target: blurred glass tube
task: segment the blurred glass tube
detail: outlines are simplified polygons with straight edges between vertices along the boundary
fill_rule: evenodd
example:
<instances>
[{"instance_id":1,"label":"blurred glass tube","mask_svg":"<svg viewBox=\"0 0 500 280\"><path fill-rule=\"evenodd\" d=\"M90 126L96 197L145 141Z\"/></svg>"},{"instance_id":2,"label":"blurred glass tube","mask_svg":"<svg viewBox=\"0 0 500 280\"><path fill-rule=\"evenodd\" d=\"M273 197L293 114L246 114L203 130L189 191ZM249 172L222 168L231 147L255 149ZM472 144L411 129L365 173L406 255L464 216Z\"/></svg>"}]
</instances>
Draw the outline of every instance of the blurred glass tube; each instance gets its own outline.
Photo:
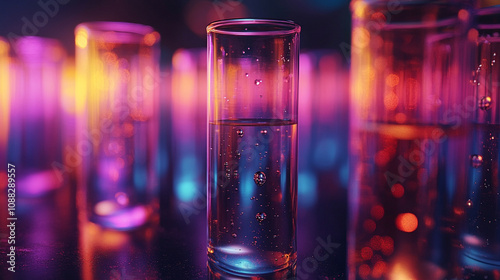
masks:
<instances>
[{"instance_id":1,"label":"blurred glass tube","mask_svg":"<svg viewBox=\"0 0 500 280\"><path fill-rule=\"evenodd\" d=\"M500 188L499 180L500 148L500 102L500 63L498 59L500 55L500 7L494 7L477 10L477 30L473 30L472 34L478 36L477 43L477 57L472 79L477 107L474 118L474 127L471 139L470 157L467 202L465 201L467 222L465 231L463 235L464 255L464 261L466 265L488 271L497 270L496 277L500 271Z\"/></svg>"},{"instance_id":2,"label":"blurred glass tube","mask_svg":"<svg viewBox=\"0 0 500 280\"><path fill-rule=\"evenodd\" d=\"M81 188L80 201L87 219L104 227L125 230L140 227L155 219L158 206L158 186L155 166L156 162L158 134L158 122L159 54L158 45L160 37L151 27L136 24L113 22L95 22L79 24L75 30L76 58L76 95L80 97L85 96L85 118L81 119L82 130L77 133L77 142L76 151L84 158L82 174L79 180Z\"/></svg>"},{"instance_id":3,"label":"blurred glass tube","mask_svg":"<svg viewBox=\"0 0 500 280\"><path fill-rule=\"evenodd\" d=\"M9 51L10 47L8 43L5 39L0 37L0 165L0 190L7 186L7 180L5 179L7 175L6 171L7 167L6 163L7 153L7 145L9 132L10 102L10 70L9 72L10 64Z\"/></svg>"},{"instance_id":4,"label":"blurred glass tube","mask_svg":"<svg viewBox=\"0 0 500 280\"><path fill-rule=\"evenodd\" d=\"M65 58L65 51L57 40L37 37L21 37L15 41L12 47L15 55L11 75L11 88L9 120L10 124L8 135L8 161L16 166L20 171L16 179L16 193L21 197L42 195L49 191L60 187L63 182L63 177L59 169L53 167L53 163L61 161L61 113L60 100L62 80L61 76L63 63Z\"/></svg>"},{"instance_id":5,"label":"blurred glass tube","mask_svg":"<svg viewBox=\"0 0 500 280\"><path fill-rule=\"evenodd\" d=\"M466 38L468 23L471 16L467 6L459 1L372 1L356 0L351 3L353 20L352 34L350 151L351 155L351 174L349 190L350 216L348 258L349 279L426 279L461 278L458 264L458 228L463 217L463 199L465 191L466 147L467 124L474 109L473 100L466 90L468 85L465 69L470 62L466 59L470 52Z\"/></svg>"}]
</instances>

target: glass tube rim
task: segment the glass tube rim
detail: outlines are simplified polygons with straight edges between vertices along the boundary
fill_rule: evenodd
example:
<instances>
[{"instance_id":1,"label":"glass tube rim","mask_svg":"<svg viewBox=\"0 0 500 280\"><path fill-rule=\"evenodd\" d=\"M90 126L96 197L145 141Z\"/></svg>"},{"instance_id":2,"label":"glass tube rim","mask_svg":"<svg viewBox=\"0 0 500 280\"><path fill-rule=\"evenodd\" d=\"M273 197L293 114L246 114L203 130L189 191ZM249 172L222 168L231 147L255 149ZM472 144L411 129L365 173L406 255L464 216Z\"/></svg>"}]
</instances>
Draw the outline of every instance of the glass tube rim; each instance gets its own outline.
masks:
<instances>
[{"instance_id":1,"label":"glass tube rim","mask_svg":"<svg viewBox=\"0 0 500 280\"><path fill-rule=\"evenodd\" d=\"M96 36L103 35L110 32L114 32L118 34L123 35L118 38L105 38L106 42L107 41L118 43L141 43L142 39L147 35L156 31L152 26L135 23L126 22L106 21L93 21L91 22L86 22L78 24L75 29L75 35L82 29L86 31L89 36Z\"/></svg>"},{"instance_id":2,"label":"glass tube rim","mask_svg":"<svg viewBox=\"0 0 500 280\"><path fill-rule=\"evenodd\" d=\"M301 27L297 24L291 20L262 19L261 19L242 18L244 19L228 19L215 21L209 24L206 29L208 34L213 33L229 35L245 36L286 35L291 34L300 33ZM268 26L270 30L227 30L221 29L233 26L238 27L249 26L253 25ZM270 29L272 28L279 28L277 29Z\"/></svg>"}]
</instances>

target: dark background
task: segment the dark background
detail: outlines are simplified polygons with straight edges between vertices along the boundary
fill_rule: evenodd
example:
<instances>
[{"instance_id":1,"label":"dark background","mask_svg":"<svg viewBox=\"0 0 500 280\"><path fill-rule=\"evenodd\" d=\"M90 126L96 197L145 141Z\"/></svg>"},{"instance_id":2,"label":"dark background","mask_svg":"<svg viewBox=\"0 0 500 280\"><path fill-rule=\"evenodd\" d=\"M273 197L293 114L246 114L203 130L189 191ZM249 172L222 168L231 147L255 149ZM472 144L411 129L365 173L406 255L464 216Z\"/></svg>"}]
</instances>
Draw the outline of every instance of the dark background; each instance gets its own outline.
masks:
<instances>
[{"instance_id":1,"label":"dark background","mask_svg":"<svg viewBox=\"0 0 500 280\"><path fill-rule=\"evenodd\" d=\"M0 5L0 36L17 35L34 35L59 39L71 55L74 51L73 30L78 23L90 21L124 21L152 25L162 36L161 40L163 60L169 61L172 53L179 48L205 47L206 43L205 26L212 21L225 18L239 18L243 17L260 18L285 19L293 20L302 26L301 43L303 49L324 49L339 50L340 42L348 42L350 37L350 15L347 0L279 0L275 1L257 0L240 0L236 1L224 0L129 0L125 1L113 0L51 0L25 1L3 1Z\"/></svg>"}]
</instances>

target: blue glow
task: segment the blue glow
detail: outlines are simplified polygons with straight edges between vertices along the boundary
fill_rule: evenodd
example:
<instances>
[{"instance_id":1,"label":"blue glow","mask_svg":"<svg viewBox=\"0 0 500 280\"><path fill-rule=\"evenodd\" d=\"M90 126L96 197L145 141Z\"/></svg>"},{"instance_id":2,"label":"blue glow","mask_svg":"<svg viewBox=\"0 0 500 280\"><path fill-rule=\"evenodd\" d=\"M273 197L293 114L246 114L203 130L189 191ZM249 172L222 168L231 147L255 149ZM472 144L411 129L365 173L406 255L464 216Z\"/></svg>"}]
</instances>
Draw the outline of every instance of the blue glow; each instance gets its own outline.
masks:
<instances>
[{"instance_id":1,"label":"blue glow","mask_svg":"<svg viewBox=\"0 0 500 280\"><path fill-rule=\"evenodd\" d=\"M349 180L349 163L347 162L341 166L339 170L339 178L343 188L347 188Z\"/></svg>"},{"instance_id":2,"label":"blue glow","mask_svg":"<svg viewBox=\"0 0 500 280\"><path fill-rule=\"evenodd\" d=\"M198 177L199 169L199 165L197 160L194 155L189 155L182 158L179 166L175 172L176 176L174 179L174 189L175 195L180 201L187 202L194 200L197 196L198 190L198 185L196 180Z\"/></svg>"},{"instance_id":3,"label":"blue glow","mask_svg":"<svg viewBox=\"0 0 500 280\"><path fill-rule=\"evenodd\" d=\"M308 172L298 173L298 189L299 203L301 207L309 207L315 204L317 197L317 179L312 173Z\"/></svg>"},{"instance_id":4,"label":"blue glow","mask_svg":"<svg viewBox=\"0 0 500 280\"><path fill-rule=\"evenodd\" d=\"M334 139L329 138L325 139L322 139L317 145L314 150L313 156L315 165L318 169L323 170L330 169L334 164L340 156L340 153L339 149L341 148L339 142Z\"/></svg>"},{"instance_id":5,"label":"blue glow","mask_svg":"<svg viewBox=\"0 0 500 280\"><path fill-rule=\"evenodd\" d=\"M175 185L175 194L177 198L181 201L186 202L192 201L196 197L197 189L197 185L195 181L194 182L192 178L182 178L182 179L178 181Z\"/></svg>"},{"instance_id":6,"label":"blue glow","mask_svg":"<svg viewBox=\"0 0 500 280\"><path fill-rule=\"evenodd\" d=\"M147 178L147 172L146 168L142 167L140 167L136 165L136 166L134 169L134 183L135 189L141 190L146 188L146 185L148 181Z\"/></svg>"},{"instance_id":7,"label":"blue glow","mask_svg":"<svg viewBox=\"0 0 500 280\"><path fill-rule=\"evenodd\" d=\"M251 204L251 200L249 199L253 194L255 190L255 184L253 179L253 175L255 175L248 171L241 174L240 172L240 193L241 197L240 198L240 202L242 207L246 207L250 205Z\"/></svg>"}]
</instances>

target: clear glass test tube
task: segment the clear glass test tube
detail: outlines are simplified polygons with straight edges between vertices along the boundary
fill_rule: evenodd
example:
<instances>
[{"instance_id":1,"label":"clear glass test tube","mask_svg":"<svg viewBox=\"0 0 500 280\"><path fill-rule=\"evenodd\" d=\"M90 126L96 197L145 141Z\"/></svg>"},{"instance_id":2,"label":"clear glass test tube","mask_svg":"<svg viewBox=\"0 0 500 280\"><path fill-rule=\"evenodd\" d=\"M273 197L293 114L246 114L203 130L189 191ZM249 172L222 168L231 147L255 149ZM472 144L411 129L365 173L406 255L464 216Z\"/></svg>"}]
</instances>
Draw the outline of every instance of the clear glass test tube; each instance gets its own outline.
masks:
<instances>
[{"instance_id":1,"label":"clear glass test tube","mask_svg":"<svg viewBox=\"0 0 500 280\"><path fill-rule=\"evenodd\" d=\"M499 155L500 135L500 83L500 63L498 59L500 55L500 7L480 8L476 13L476 28L474 32L477 37L476 61L472 79L476 109L474 117L473 131L471 137L470 156L468 186L465 211L467 220L462 238L464 247L464 263L467 267L478 268L485 271L497 271L493 276L497 277L500 270L500 200L499 169L500 159Z\"/></svg>"},{"instance_id":2,"label":"clear glass test tube","mask_svg":"<svg viewBox=\"0 0 500 280\"><path fill-rule=\"evenodd\" d=\"M467 157L465 152L468 127L474 108L472 96L466 89L470 86L466 74L470 43L466 37L471 14L467 7L458 1L372 1L356 0L351 3L353 19L351 59L350 130L350 159L348 257L348 279L460 279L459 259L459 227L464 214L465 176Z\"/></svg>"},{"instance_id":3,"label":"clear glass test tube","mask_svg":"<svg viewBox=\"0 0 500 280\"><path fill-rule=\"evenodd\" d=\"M209 91L208 174L208 250L209 264L230 272L242 274L257 274L274 272L292 267L296 260L297 152L297 126L299 26L290 21L241 19L214 22L207 27L208 37L208 87Z\"/></svg>"},{"instance_id":4,"label":"clear glass test tube","mask_svg":"<svg viewBox=\"0 0 500 280\"><path fill-rule=\"evenodd\" d=\"M159 67L159 34L150 27L137 24L113 22L92 22L78 25L75 30L76 58L76 96L84 98L86 116L80 120L81 130L77 134L76 150L83 159L83 167L79 182L81 189L79 197L86 219L101 226L122 230L135 229L155 220L158 206L158 187L155 169L158 133L157 98Z\"/></svg>"}]
</instances>

